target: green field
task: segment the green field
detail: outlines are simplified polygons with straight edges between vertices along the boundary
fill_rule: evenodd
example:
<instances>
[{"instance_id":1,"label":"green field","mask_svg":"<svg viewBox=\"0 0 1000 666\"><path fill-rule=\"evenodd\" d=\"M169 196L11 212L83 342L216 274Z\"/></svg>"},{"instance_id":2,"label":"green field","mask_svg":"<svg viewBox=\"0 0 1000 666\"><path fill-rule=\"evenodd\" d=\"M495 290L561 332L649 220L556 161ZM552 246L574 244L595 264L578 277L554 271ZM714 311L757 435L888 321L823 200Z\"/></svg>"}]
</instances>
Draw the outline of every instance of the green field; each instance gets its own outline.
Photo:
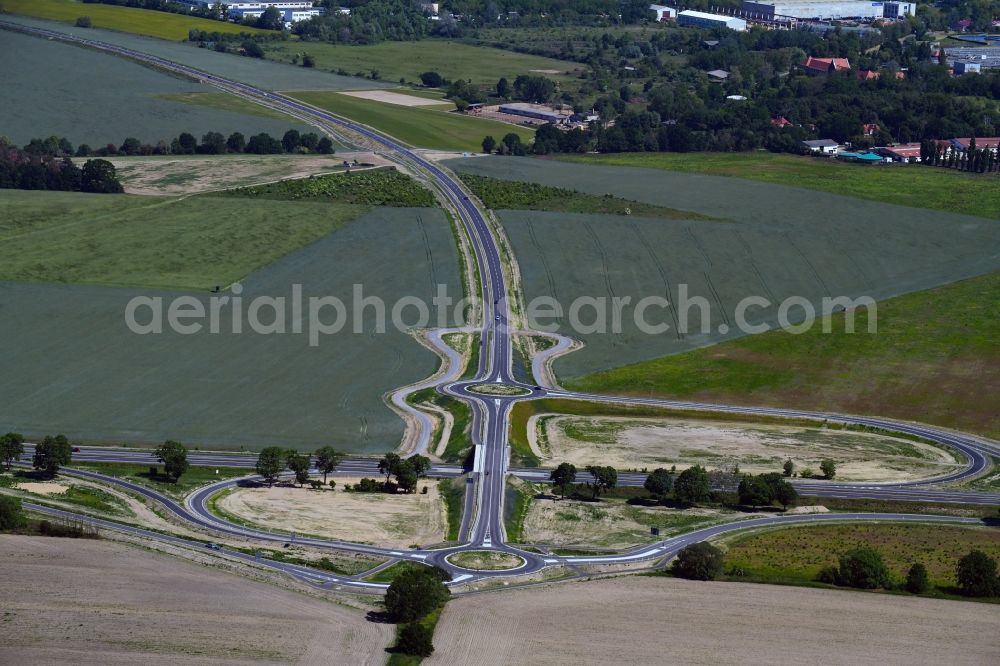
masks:
<instances>
[{"instance_id":1,"label":"green field","mask_svg":"<svg viewBox=\"0 0 1000 666\"><path fill-rule=\"evenodd\" d=\"M267 34L271 31L237 25L232 23L199 18L164 12L117 6L97 4L86 4L72 0L4 0L2 6L7 12L56 21L74 23L79 16L90 16L95 28L102 28L170 40L186 40L190 29L233 34L243 33L258 34Z\"/></svg>"},{"instance_id":2,"label":"green field","mask_svg":"<svg viewBox=\"0 0 1000 666\"><path fill-rule=\"evenodd\" d=\"M591 155L586 156L560 155L557 159L581 163L617 166L652 168L687 173L742 178L839 194L880 202L1000 219L1000 188L996 187L995 178L988 175L970 174L946 169L907 165L876 167L845 163L827 159L761 152L749 153L654 153Z\"/></svg>"},{"instance_id":3,"label":"green field","mask_svg":"<svg viewBox=\"0 0 1000 666\"><path fill-rule=\"evenodd\" d=\"M993 528L973 528L928 524L901 524L881 523L877 525L868 524L803 526L763 531L727 539L726 570L741 568L754 580L782 582L812 582L823 567L837 565L839 556L860 545L869 545L881 553L894 579L900 582L913 562L921 562L927 569L932 585L943 587L956 586L955 569L958 559L973 549L980 549L995 558L1000 557L1000 530Z\"/></svg>"},{"instance_id":4,"label":"green field","mask_svg":"<svg viewBox=\"0 0 1000 666\"><path fill-rule=\"evenodd\" d=\"M227 467L212 467L190 466L176 483L172 480L163 476L163 465L151 458L149 465L118 463L74 462L72 468L89 470L149 487L175 498L182 498L197 488L214 482L253 474L253 470ZM150 473L150 467L158 467L158 475L153 477Z\"/></svg>"},{"instance_id":5,"label":"green field","mask_svg":"<svg viewBox=\"0 0 1000 666\"><path fill-rule=\"evenodd\" d=\"M833 334L823 334L818 327L800 336L778 331L727 342L710 348L622 367L565 381L566 387L584 391L645 396L651 394L678 398L873 414L916 420L1000 437L1000 411L995 400L1000 388L1000 329L1000 272L939 288L898 297L878 304L878 335L844 334L843 314L833 316Z\"/></svg>"},{"instance_id":6,"label":"green field","mask_svg":"<svg viewBox=\"0 0 1000 666\"><path fill-rule=\"evenodd\" d=\"M442 283L456 299L463 294L452 228L440 209L377 208L346 224L339 211L357 211L339 204L214 198L213 209L204 208L207 197L123 212L114 210L115 197L20 191L12 195L68 203L56 228L44 211L33 224L50 232L45 246L54 257L79 257L89 277L110 276L123 282L168 281L172 270L192 281L213 279L222 268L238 273L256 257L273 262L243 279L241 333L230 324L235 306L203 289L181 292L101 286L4 282L2 307L15 324L0 332L0 374L13 379L0 387L0 427L34 437L60 431L80 442L156 444L172 438L193 447L240 450L274 446L312 450L327 443L347 452L383 453L398 446L404 423L382 401L386 391L426 378L438 368L439 357L416 342L405 330L416 319L412 308L402 314L401 330L391 323L390 308L406 295L429 303ZM208 313L216 301L223 306L216 334L204 319L200 333L184 334L171 330L166 312L175 296L195 297ZM126 306L136 296L163 298L163 333L134 334L126 327ZM310 337L309 298L334 297L346 304L346 318L339 332ZM285 333L254 330L249 309L258 296L284 299L284 312L276 317L266 300L259 322L280 321ZM376 333L377 314L372 307L356 316L351 305L355 286L386 304L386 332ZM277 245L303 242L306 229L318 236L312 243L278 258ZM303 330L295 332L294 287L302 284ZM38 237L14 239L47 263ZM108 238L108 248L95 241L89 227L96 227ZM169 209L182 204L195 207L184 217ZM65 270L70 277L85 273L67 260ZM321 313L322 322L334 324L334 312L328 308ZM117 234L113 220L133 228ZM152 317L145 308L136 318L147 323ZM95 213L98 206L112 209L103 219ZM87 209L78 202L92 199L99 203ZM120 197L125 201L149 202L150 198ZM0 208L0 219L13 219ZM52 269L44 263L36 271Z\"/></svg>"},{"instance_id":7,"label":"green field","mask_svg":"<svg viewBox=\"0 0 1000 666\"><path fill-rule=\"evenodd\" d=\"M237 130L247 136L264 131L279 137L290 128L308 130L302 122L223 93L212 92L212 87L166 74L108 54L4 30L0 35L0 61L17 61L20 65L5 72L5 83L19 94L5 97L1 134L22 145L35 137L64 136L76 146L84 142L95 148L111 143L118 145L127 137L134 137L145 143L154 144L161 140L167 143L182 132L189 132L199 138L209 131L217 131L227 135ZM176 44L171 46L195 53L200 49Z\"/></svg>"},{"instance_id":8,"label":"green field","mask_svg":"<svg viewBox=\"0 0 1000 666\"><path fill-rule=\"evenodd\" d=\"M226 191L225 196L236 198L244 197L262 200L314 201L331 201L374 206L417 207L435 207L435 199L433 194L410 177L392 167L316 176L304 179L290 180Z\"/></svg>"},{"instance_id":9,"label":"green field","mask_svg":"<svg viewBox=\"0 0 1000 666\"><path fill-rule=\"evenodd\" d=\"M171 198L7 190L0 192L0 280L208 290L216 285L226 286L362 216L366 208L342 204L298 202L294 205L282 201L210 196Z\"/></svg>"},{"instance_id":10,"label":"green field","mask_svg":"<svg viewBox=\"0 0 1000 666\"><path fill-rule=\"evenodd\" d=\"M290 95L295 98L349 119L365 124L396 139L417 147L445 150L478 152L482 150L481 144L485 135L492 135L498 140L510 132L517 133L525 143L533 137L533 130L500 122L445 111L414 107L407 107L358 98L330 92L297 92Z\"/></svg>"},{"instance_id":11,"label":"green field","mask_svg":"<svg viewBox=\"0 0 1000 666\"><path fill-rule=\"evenodd\" d=\"M549 187L532 183L518 182L467 174L463 174L459 177L487 207L495 210L506 209L535 210L569 213L589 213L618 215L675 220L680 219L699 219L704 217L698 214L614 197L592 195L569 189Z\"/></svg>"},{"instance_id":12,"label":"green field","mask_svg":"<svg viewBox=\"0 0 1000 666\"><path fill-rule=\"evenodd\" d=\"M425 39L418 41L384 41L374 45L347 45L316 42L280 42L265 46L266 58L291 63L294 56L308 53L315 58L317 68L333 71L343 70L352 74L359 73L369 77L371 70L376 70L384 81L398 81L403 78L410 82L420 82L420 74L429 71L436 71L448 80L464 79L479 84L494 84L503 76L511 81L519 75L543 72L559 79L569 78L579 73L583 66L577 63L517 53L505 50L476 46L440 39Z\"/></svg>"}]
</instances>

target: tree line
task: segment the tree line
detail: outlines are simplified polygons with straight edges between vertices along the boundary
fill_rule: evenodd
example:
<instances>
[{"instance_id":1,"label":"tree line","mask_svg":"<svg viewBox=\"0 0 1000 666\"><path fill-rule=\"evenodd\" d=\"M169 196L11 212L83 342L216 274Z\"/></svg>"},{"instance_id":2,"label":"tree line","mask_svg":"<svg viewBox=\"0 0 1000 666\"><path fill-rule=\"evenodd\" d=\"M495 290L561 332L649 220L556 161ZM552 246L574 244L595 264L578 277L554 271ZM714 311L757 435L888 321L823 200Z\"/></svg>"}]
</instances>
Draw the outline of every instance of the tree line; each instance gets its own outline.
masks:
<instances>
[{"instance_id":1,"label":"tree line","mask_svg":"<svg viewBox=\"0 0 1000 666\"><path fill-rule=\"evenodd\" d=\"M976 173L994 173L1000 171L1000 160L998 160L996 150L988 148L977 148L975 137L971 137L968 149L963 151L945 145L939 141L926 140L921 142L921 163L927 165L954 169Z\"/></svg>"},{"instance_id":2,"label":"tree line","mask_svg":"<svg viewBox=\"0 0 1000 666\"><path fill-rule=\"evenodd\" d=\"M84 143L77 150L77 155L121 156L183 155L260 154L333 154L335 150L332 140L327 136L321 136L314 132L301 133L297 130L289 129L280 139L263 132L247 137L242 132L233 132L227 137L219 132L211 131L202 135L200 143L194 134L183 132L169 142L162 140L155 144L143 143L135 137L126 137L120 145L111 144L95 149Z\"/></svg>"}]
</instances>

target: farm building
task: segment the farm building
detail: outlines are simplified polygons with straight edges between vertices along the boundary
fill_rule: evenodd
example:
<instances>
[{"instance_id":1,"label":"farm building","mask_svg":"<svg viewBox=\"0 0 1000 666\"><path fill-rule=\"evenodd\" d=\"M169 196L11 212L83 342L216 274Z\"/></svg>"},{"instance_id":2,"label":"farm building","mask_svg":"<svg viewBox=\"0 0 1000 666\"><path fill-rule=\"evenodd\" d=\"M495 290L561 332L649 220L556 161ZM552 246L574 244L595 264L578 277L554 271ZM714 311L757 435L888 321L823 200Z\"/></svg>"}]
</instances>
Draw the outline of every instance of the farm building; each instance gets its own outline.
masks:
<instances>
[{"instance_id":1,"label":"farm building","mask_svg":"<svg viewBox=\"0 0 1000 666\"><path fill-rule=\"evenodd\" d=\"M987 148L991 150L996 151L1000 145L1000 137L980 137L975 138L976 148L981 150ZM968 137L956 138L950 140L951 147L958 151L964 152L970 149L973 138Z\"/></svg>"},{"instance_id":2,"label":"farm building","mask_svg":"<svg viewBox=\"0 0 1000 666\"><path fill-rule=\"evenodd\" d=\"M806 140L801 142L803 146L815 153L830 154L835 154L840 145L835 141L830 139L820 139L818 140Z\"/></svg>"},{"instance_id":3,"label":"farm building","mask_svg":"<svg viewBox=\"0 0 1000 666\"><path fill-rule=\"evenodd\" d=\"M714 80L720 81L724 81L728 79L730 74L729 71L718 69L706 72L708 77Z\"/></svg>"},{"instance_id":4,"label":"farm building","mask_svg":"<svg viewBox=\"0 0 1000 666\"><path fill-rule=\"evenodd\" d=\"M907 143L898 145L875 148L874 152L894 162L906 163L917 162L921 162L921 145L918 143Z\"/></svg>"},{"instance_id":5,"label":"farm building","mask_svg":"<svg viewBox=\"0 0 1000 666\"><path fill-rule=\"evenodd\" d=\"M916 6L915 2L875 2L871 0L768 0L761 2L750 0L743 0L742 9L745 14L771 20L776 16L803 19L817 19L822 20L848 18L872 19L881 18L894 18L915 14Z\"/></svg>"},{"instance_id":6,"label":"farm building","mask_svg":"<svg viewBox=\"0 0 1000 666\"><path fill-rule=\"evenodd\" d=\"M502 113L530 118L558 124L564 122L570 117L570 113L562 111L558 111L550 107L544 105L524 103L507 103L499 106L498 111Z\"/></svg>"},{"instance_id":7,"label":"farm building","mask_svg":"<svg viewBox=\"0 0 1000 666\"><path fill-rule=\"evenodd\" d=\"M688 27L711 28L726 28L737 31L747 31L747 22L743 19L737 17L714 14L691 10L687 10L677 13L677 21L679 25Z\"/></svg>"},{"instance_id":8,"label":"farm building","mask_svg":"<svg viewBox=\"0 0 1000 666\"><path fill-rule=\"evenodd\" d=\"M652 11L656 13L656 21L667 21L676 19L677 13L677 9L669 6L653 4L648 8Z\"/></svg>"}]
</instances>

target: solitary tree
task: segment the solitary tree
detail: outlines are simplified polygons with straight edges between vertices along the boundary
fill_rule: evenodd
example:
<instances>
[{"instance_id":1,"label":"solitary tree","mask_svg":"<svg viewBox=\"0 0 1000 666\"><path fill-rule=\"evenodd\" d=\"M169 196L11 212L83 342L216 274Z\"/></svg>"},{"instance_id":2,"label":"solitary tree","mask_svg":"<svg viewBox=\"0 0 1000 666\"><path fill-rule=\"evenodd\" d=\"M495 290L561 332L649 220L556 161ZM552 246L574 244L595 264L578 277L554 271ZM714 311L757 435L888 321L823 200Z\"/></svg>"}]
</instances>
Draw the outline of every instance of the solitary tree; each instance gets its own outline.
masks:
<instances>
[{"instance_id":1,"label":"solitary tree","mask_svg":"<svg viewBox=\"0 0 1000 666\"><path fill-rule=\"evenodd\" d=\"M674 474L663 468L657 468L649 475L644 483L644 488L660 501L662 502L673 489L674 483Z\"/></svg>"},{"instance_id":2,"label":"solitary tree","mask_svg":"<svg viewBox=\"0 0 1000 666\"><path fill-rule=\"evenodd\" d=\"M506 77L501 77L498 81L496 86L496 90L497 96L503 99L508 98L511 93L511 88L509 83Z\"/></svg>"},{"instance_id":3,"label":"solitary tree","mask_svg":"<svg viewBox=\"0 0 1000 666\"><path fill-rule=\"evenodd\" d=\"M384 455L378 463L378 468L379 472L385 475L385 482L388 483L392 475L396 474L402 461L399 455L391 452Z\"/></svg>"},{"instance_id":4,"label":"solitary tree","mask_svg":"<svg viewBox=\"0 0 1000 666\"><path fill-rule=\"evenodd\" d=\"M387 611L398 622L413 622L424 617L445 602L450 594L443 582L450 579L450 575L439 568L421 566L403 572L395 578L388 588L384 601Z\"/></svg>"},{"instance_id":5,"label":"solitary tree","mask_svg":"<svg viewBox=\"0 0 1000 666\"><path fill-rule=\"evenodd\" d=\"M17 461L24 454L24 448L23 446L24 438L21 434L13 432L8 432L0 438L0 457L6 465L7 469L10 470L13 462Z\"/></svg>"},{"instance_id":6,"label":"solitary tree","mask_svg":"<svg viewBox=\"0 0 1000 666\"><path fill-rule=\"evenodd\" d=\"M275 6L268 6L262 14L256 20L256 27L263 29L280 30L284 28L284 21L282 13Z\"/></svg>"},{"instance_id":7,"label":"solitary tree","mask_svg":"<svg viewBox=\"0 0 1000 666\"><path fill-rule=\"evenodd\" d=\"M83 192L100 193L123 193L123 188L116 175L116 169L111 162L101 159L94 159L86 161L81 172L81 188Z\"/></svg>"},{"instance_id":8,"label":"solitary tree","mask_svg":"<svg viewBox=\"0 0 1000 666\"><path fill-rule=\"evenodd\" d=\"M33 460L33 467L51 478L58 472L59 467L67 464L71 461L72 448L66 437L60 434L53 437L48 435L40 442L36 444Z\"/></svg>"},{"instance_id":9,"label":"solitary tree","mask_svg":"<svg viewBox=\"0 0 1000 666\"><path fill-rule=\"evenodd\" d=\"M997 562L980 550L973 550L959 560L957 567L957 576L958 586L963 595L973 597L984 597L1000 594L1000 583L997 572Z\"/></svg>"},{"instance_id":10,"label":"solitary tree","mask_svg":"<svg viewBox=\"0 0 1000 666\"><path fill-rule=\"evenodd\" d=\"M432 88L440 88L444 83L444 79L438 72L431 71L420 74L420 79L424 86Z\"/></svg>"},{"instance_id":11,"label":"solitary tree","mask_svg":"<svg viewBox=\"0 0 1000 666\"><path fill-rule=\"evenodd\" d=\"M908 571L905 586L908 591L915 594L921 594L926 592L929 588L929 582L928 573L925 566L920 563L914 563Z\"/></svg>"},{"instance_id":12,"label":"solitary tree","mask_svg":"<svg viewBox=\"0 0 1000 666\"><path fill-rule=\"evenodd\" d=\"M558 488L563 499L565 499L567 487L575 481L577 472L576 468L573 464L564 462L550 473L550 478L554 488Z\"/></svg>"},{"instance_id":13,"label":"solitary tree","mask_svg":"<svg viewBox=\"0 0 1000 666\"><path fill-rule=\"evenodd\" d=\"M864 589L887 588L890 584L889 573L880 553L874 549L866 546L862 546L847 553L840 558L838 582L842 585Z\"/></svg>"},{"instance_id":14,"label":"solitary tree","mask_svg":"<svg viewBox=\"0 0 1000 666\"><path fill-rule=\"evenodd\" d=\"M711 491L707 472L702 466L693 466L680 473L674 484L674 493L677 500L692 504L710 499Z\"/></svg>"},{"instance_id":15,"label":"solitary tree","mask_svg":"<svg viewBox=\"0 0 1000 666\"><path fill-rule=\"evenodd\" d=\"M493 152L496 147L497 143L492 135L488 135L483 138L482 144L482 148L483 152L489 154Z\"/></svg>"},{"instance_id":16,"label":"solitary tree","mask_svg":"<svg viewBox=\"0 0 1000 666\"><path fill-rule=\"evenodd\" d=\"M723 566L723 552L718 548L706 542L701 542L686 547L680 551L672 566L673 575L683 578L695 580L713 580L721 574Z\"/></svg>"},{"instance_id":17,"label":"solitary tree","mask_svg":"<svg viewBox=\"0 0 1000 666\"><path fill-rule=\"evenodd\" d=\"M826 459L821 462L820 469L826 479L832 480L836 474L836 466L834 461L830 459Z\"/></svg>"},{"instance_id":18,"label":"solitary tree","mask_svg":"<svg viewBox=\"0 0 1000 666\"><path fill-rule=\"evenodd\" d=\"M586 468L593 478L589 485L592 491L592 499L596 499L598 495L615 487L617 483L617 472L614 467L606 466L597 466L591 465Z\"/></svg>"},{"instance_id":19,"label":"solitary tree","mask_svg":"<svg viewBox=\"0 0 1000 666\"><path fill-rule=\"evenodd\" d=\"M331 446L323 446L314 453L317 470L323 474L323 482L326 483L328 474L334 471L338 465L342 462L343 455Z\"/></svg>"},{"instance_id":20,"label":"solitary tree","mask_svg":"<svg viewBox=\"0 0 1000 666\"><path fill-rule=\"evenodd\" d=\"M256 464L256 471L269 485L274 483L280 473L284 470L285 466L284 451L278 447L267 447L260 452Z\"/></svg>"},{"instance_id":21,"label":"solitary tree","mask_svg":"<svg viewBox=\"0 0 1000 666\"><path fill-rule=\"evenodd\" d=\"M304 454L300 454L295 450L288 450L286 453L286 465L294 474L296 482L301 486L309 479L310 456Z\"/></svg>"},{"instance_id":22,"label":"solitary tree","mask_svg":"<svg viewBox=\"0 0 1000 666\"><path fill-rule=\"evenodd\" d=\"M185 447L180 443L172 440L168 440L158 447L154 454L164 465L166 473L173 478L175 484L188 468L187 451Z\"/></svg>"},{"instance_id":23,"label":"solitary tree","mask_svg":"<svg viewBox=\"0 0 1000 666\"><path fill-rule=\"evenodd\" d=\"M794 464L791 459L787 459L783 465L783 475L786 477L792 477L794 470Z\"/></svg>"}]
</instances>

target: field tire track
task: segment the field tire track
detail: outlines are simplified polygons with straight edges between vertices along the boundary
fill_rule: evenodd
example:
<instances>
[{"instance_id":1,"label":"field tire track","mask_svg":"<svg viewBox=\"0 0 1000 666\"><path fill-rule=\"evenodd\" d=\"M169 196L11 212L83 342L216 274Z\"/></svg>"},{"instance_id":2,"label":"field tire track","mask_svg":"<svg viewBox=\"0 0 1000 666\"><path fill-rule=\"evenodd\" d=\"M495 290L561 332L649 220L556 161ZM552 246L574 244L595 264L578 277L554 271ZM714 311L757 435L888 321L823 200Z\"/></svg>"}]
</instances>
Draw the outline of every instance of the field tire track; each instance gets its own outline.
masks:
<instances>
[{"instance_id":1,"label":"field tire track","mask_svg":"<svg viewBox=\"0 0 1000 666\"><path fill-rule=\"evenodd\" d=\"M558 294L556 288L554 279L549 265L546 258L545 253L536 235L535 229L532 221L528 218L527 225L530 239L536 249L545 274L551 297L558 300Z\"/></svg>"},{"instance_id":2,"label":"field tire track","mask_svg":"<svg viewBox=\"0 0 1000 666\"><path fill-rule=\"evenodd\" d=\"M832 295L831 291L815 267L798 245L794 241L788 233L784 231L783 235L790 247L792 247L808 267L813 276L821 288L824 295Z\"/></svg>"},{"instance_id":3,"label":"field tire track","mask_svg":"<svg viewBox=\"0 0 1000 666\"><path fill-rule=\"evenodd\" d=\"M684 340L684 335L680 330L678 316L671 298L671 291L670 282L667 276L666 271L648 239L638 225L633 223L632 229L640 243L647 251L653 263L657 270L664 285L664 296L669 302L667 309L669 312L672 320L676 339L680 340Z\"/></svg>"},{"instance_id":4,"label":"field tire track","mask_svg":"<svg viewBox=\"0 0 1000 666\"><path fill-rule=\"evenodd\" d=\"M432 249L427 232L425 224L421 215L417 215L417 221L422 237L425 253L429 267L429 275L431 283L431 288L433 292L439 283Z\"/></svg>"},{"instance_id":5,"label":"field tire track","mask_svg":"<svg viewBox=\"0 0 1000 666\"><path fill-rule=\"evenodd\" d=\"M590 236L600 255L602 263L605 284L609 295L613 298L615 297L615 292L612 285L610 274L610 270L608 256L605 248L590 223L585 221L584 226Z\"/></svg>"},{"instance_id":6,"label":"field tire track","mask_svg":"<svg viewBox=\"0 0 1000 666\"><path fill-rule=\"evenodd\" d=\"M764 277L756 263L753 254L752 249L745 237L739 231L735 231L736 236L744 248L751 270L755 275L768 298L772 303L777 302L777 298L767 283Z\"/></svg>"},{"instance_id":7,"label":"field tire track","mask_svg":"<svg viewBox=\"0 0 1000 666\"><path fill-rule=\"evenodd\" d=\"M722 300L708 272L704 270L703 274L707 285L711 293L719 308L720 313L727 327L731 325L729 317Z\"/></svg>"}]
</instances>

